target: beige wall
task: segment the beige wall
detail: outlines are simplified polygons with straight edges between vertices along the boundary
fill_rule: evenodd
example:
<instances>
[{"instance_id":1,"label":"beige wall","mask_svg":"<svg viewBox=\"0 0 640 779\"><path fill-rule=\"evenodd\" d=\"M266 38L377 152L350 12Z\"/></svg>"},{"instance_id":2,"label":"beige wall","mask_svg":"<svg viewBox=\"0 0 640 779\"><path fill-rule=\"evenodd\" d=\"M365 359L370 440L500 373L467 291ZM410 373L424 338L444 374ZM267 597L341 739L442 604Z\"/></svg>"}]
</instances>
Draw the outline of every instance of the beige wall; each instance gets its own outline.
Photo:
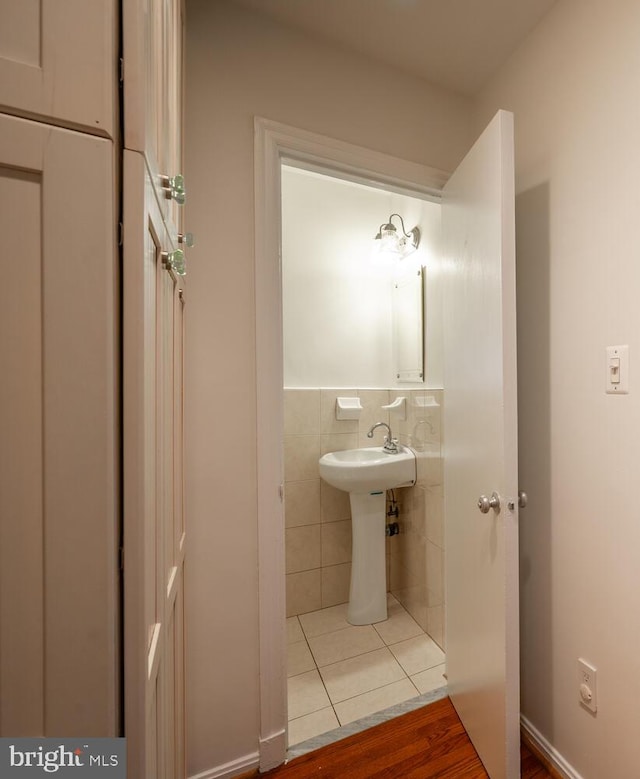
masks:
<instances>
[{"instance_id":1,"label":"beige wall","mask_svg":"<svg viewBox=\"0 0 640 779\"><path fill-rule=\"evenodd\" d=\"M640 697L640 585L638 557L640 538L636 492L640 454L640 305L639 219L640 209L640 4L635 0L561 0L483 91L478 101L478 130L499 106L516 112L520 484L530 493L530 503L521 520L522 712L585 779L631 779L638 775L637 702ZM629 343L631 359L631 392L627 397L605 395L605 346ZM580 655L597 666L599 711L595 717L578 705L576 660Z\"/></svg>"},{"instance_id":2,"label":"beige wall","mask_svg":"<svg viewBox=\"0 0 640 779\"><path fill-rule=\"evenodd\" d=\"M253 116L259 115L445 170L454 167L469 145L470 105L465 99L431 87L425 82L348 53L328 47L219 0L190 0L188 4L186 154L188 191L187 222L199 241L189 257L190 288L187 327L187 401L186 438L189 541L187 577L188 623L188 735L189 771L191 775L241 759L258 750L259 713L256 488L256 452L253 241ZM394 99L393 111L388 109L389 95Z\"/></svg>"}]
</instances>

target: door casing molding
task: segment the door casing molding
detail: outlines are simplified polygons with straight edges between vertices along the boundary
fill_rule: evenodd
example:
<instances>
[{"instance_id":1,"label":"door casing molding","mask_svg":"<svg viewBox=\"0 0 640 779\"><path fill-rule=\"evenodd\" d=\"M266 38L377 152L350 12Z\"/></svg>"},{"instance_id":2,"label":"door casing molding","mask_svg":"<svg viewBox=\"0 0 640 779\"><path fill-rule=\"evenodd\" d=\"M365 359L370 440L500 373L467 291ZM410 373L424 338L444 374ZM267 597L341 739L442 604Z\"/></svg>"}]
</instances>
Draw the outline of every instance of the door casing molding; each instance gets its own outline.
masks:
<instances>
[{"instance_id":1,"label":"door casing molding","mask_svg":"<svg viewBox=\"0 0 640 779\"><path fill-rule=\"evenodd\" d=\"M257 493L259 596L260 738L260 771L266 771L284 762L287 748L287 703L285 569L284 535L283 388L281 253L281 184L280 167L282 162L405 194L409 192L438 202L450 173L259 117L254 122L255 271L255 291L257 422Z\"/></svg>"}]
</instances>

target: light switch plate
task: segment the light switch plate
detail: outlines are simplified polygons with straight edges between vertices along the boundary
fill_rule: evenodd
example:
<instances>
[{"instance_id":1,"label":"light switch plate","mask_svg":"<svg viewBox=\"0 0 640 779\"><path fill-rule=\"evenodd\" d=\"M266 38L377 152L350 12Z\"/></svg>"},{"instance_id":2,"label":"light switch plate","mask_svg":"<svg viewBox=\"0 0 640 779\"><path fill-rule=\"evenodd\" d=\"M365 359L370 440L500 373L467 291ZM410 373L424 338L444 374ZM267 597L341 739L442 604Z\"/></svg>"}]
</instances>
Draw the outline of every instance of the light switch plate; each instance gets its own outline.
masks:
<instances>
[{"instance_id":1,"label":"light switch plate","mask_svg":"<svg viewBox=\"0 0 640 779\"><path fill-rule=\"evenodd\" d=\"M606 394L629 394L629 349L628 345L619 345L606 347Z\"/></svg>"}]
</instances>

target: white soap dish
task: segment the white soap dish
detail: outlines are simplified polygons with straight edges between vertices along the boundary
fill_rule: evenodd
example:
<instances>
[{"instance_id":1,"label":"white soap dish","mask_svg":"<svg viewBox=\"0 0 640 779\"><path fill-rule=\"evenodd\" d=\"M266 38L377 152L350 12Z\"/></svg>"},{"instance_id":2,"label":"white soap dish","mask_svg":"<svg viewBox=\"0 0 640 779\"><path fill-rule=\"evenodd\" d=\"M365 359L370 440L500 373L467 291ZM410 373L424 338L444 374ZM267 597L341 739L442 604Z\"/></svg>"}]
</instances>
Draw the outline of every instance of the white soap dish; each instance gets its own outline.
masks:
<instances>
[{"instance_id":1,"label":"white soap dish","mask_svg":"<svg viewBox=\"0 0 640 779\"><path fill-rule=\"evenodd\" d=\"M358 397L336 397L336 403L335 412L337 420L358 420L363 409L363 408Z\"/></svg>"},{"instance_id":2,"label":"white soap dish","mask_svg":"<svg viewBox=\"0 0 640 779\"><path fill-rule=\"evenodd\" d=\"M391 404L381 406L383 410L388 410L392 414L398 417L403 420L406 420L407 416L406 407L406 397L400 396L390 403Z\"/></svg>"}]
</instances>

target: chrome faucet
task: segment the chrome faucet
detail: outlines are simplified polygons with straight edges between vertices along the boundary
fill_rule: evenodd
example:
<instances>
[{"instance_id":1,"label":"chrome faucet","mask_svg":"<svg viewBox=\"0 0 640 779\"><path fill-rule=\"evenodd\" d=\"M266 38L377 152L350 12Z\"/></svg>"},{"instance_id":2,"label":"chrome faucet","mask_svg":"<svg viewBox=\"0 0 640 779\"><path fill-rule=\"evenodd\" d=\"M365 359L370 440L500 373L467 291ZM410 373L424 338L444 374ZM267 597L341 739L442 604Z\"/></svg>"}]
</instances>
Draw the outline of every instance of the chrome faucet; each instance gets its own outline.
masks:
<instances>
[{"instance_id":1,"label":"chrome faucet","mask_svg":"<svg viewBox=\"0 0 640 779\"><path fill-rule=\"evenodd\" d=\"M388 453L395 454L399 453L398 441L392 437L391 427L386 422L376 422L370 429L367 434L367 438L373 438L373 434L376 428L382 426L386 428L388 432L384 439L384 443L383 450Z\"/></svg>"}]
</instances>

